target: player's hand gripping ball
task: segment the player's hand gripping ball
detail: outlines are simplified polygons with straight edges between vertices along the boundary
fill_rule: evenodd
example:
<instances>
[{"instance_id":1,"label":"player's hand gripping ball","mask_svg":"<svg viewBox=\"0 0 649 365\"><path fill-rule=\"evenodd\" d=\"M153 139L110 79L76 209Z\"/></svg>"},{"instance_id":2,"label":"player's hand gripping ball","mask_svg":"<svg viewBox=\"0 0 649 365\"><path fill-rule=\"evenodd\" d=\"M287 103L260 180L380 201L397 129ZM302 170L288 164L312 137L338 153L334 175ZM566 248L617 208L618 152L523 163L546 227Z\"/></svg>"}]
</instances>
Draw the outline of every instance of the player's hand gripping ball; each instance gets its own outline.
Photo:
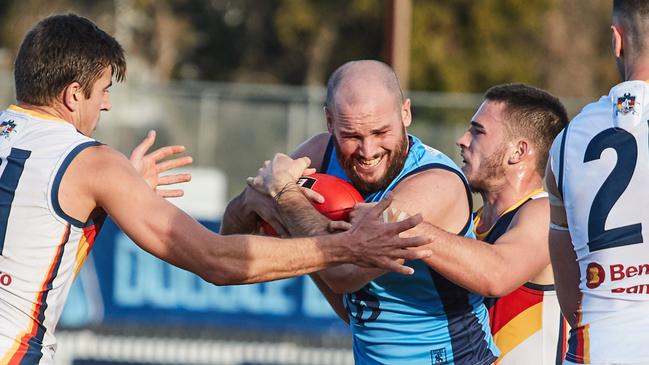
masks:
<instances>
[{"instance_id":1,"label":"player's hand gripping ball","mask_svg":"<svg viewBox=\"0 0 649 365\"><path fill-rule=\"evenodd\" d=\"M312 202L313 206L322 214L334 221L349 221L349 214L355 204L365 202L360 193L349 183L337 177L331 175L320 173L315 173L308 176L303 176L296 182L300 187L310 189L318 193L324 197L324 203L316 203ZM268 235L277 236L277 234L270 224L262 220L261 223L262 232Z\"/></svg>"}]
</instances>

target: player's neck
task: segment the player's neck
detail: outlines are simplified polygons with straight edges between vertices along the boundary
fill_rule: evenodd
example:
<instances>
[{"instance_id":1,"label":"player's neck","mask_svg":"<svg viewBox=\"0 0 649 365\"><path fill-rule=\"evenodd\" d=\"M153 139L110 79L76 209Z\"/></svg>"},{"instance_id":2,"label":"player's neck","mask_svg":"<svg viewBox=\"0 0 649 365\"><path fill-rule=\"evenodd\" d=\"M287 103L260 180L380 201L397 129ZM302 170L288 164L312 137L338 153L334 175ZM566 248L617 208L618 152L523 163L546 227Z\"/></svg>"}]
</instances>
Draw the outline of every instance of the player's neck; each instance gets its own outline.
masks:
<instances>
[{"instance_id":1,"label":"player's neck","mask_svg":"<svg viewBox=\"0 0 649 365\"><path fill-rule=\"evenodd\" d=\"M43 114L49 116L53 118L57 118L71 123L71 121L66 118L66 114L59 109L55 106L41 105L36 105L28 103L22 102L18 102L17 104L19 107L29 111L35 112L39 114Z\"/></svg>"},{"instance_id":2,"label":"player's neck","mask_svg":"<svg viewBox=\"0 0 649 365\"><path fill-rule=\"evenodd\" d=\"M636 80L640 80L649 82L649 63L642 62L638 62L630 66L625 69L625 81Z\"/></svg>"},{"instance_id":3,"label":"player's neck","mask_svg":"<svg viewBox=\"0 0 649 365\"><path fill-rule=\"evenodd\" d=\"M542 182L538 174L528 174L523 176L509 177L509 176L502 180L499 184L495 184L487 190L481 193L483 201L483 206L481 216L481 225L488 226L492 226L504 212L508 210L515 204L538 189L542 188Z\"/></svg>"}]
</instances>

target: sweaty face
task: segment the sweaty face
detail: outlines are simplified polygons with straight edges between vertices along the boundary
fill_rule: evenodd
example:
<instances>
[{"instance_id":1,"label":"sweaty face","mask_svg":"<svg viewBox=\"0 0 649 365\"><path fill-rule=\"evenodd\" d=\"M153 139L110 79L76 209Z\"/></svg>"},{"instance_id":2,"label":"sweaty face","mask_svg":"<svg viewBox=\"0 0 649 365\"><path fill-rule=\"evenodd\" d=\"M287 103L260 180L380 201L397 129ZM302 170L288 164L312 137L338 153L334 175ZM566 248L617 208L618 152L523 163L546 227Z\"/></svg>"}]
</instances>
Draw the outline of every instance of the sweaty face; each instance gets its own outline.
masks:
<instances>
[{"instance_id":1,"label":"sweaty face","mask_svg":"<svg viewBox=\"0 0 649 365\"><path fill-rule=\"evenodd\" d=\"M82 91L79 96L79 106L77 111L79 123L76 128L85 135L90 136L96 128L99 120L101 111L108 111L110 108L109 89L112 83L112 72L110 67L106 67L102 72L100 76L93 84L91 94L87 99Z\"/></svg>"},{"instance_id":2,"label":"sweaty face","mask_svg":"<svg viewBox=\"0 0 649 365\"><path fill-rule=\"evenodd\" d=\"M409 124L409 100L402 106L408 109L406 113L390 99L388 103L378 100L374 103L367 103L353 106L343 105L330 112L328 119L330 131L333 135L338 161L355 186L361 193L366 194L385 188L399 173L403 167L408 151L409 145L405 127Z\"/></svg>"},{"instance_id":3,"label":"sweaty face","mask_svg":"<svg viewBox=\"0 0 649 365\"><path fill-rule=\"evenodd\" d=\"M503 116L504 104L486 100L480 107L472 119L470 127L456 142L460 148L463 161L462 170L466 176L473 191L478 192L484 192L504 177L506 158L509 146Z\"/></svg>"}]
</instances>

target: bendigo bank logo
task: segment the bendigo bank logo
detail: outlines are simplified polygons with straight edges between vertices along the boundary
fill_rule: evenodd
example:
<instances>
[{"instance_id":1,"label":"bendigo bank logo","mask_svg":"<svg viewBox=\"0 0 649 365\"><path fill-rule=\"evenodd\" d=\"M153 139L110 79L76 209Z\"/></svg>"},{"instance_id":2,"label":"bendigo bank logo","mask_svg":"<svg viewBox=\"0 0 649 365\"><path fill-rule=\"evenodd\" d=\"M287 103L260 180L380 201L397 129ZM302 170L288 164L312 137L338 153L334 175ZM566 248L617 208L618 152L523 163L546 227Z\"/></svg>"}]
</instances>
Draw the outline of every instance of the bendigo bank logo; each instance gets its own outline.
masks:
<instances>
[{"instance_id":1,"label":"bendigo bank logo","mask_svg":"<svg viewBox=\"0 0 649 365\"><path fill-rule=\"evenodd\" d=\"M586 271L586 284L587 288L592 289L597 288L605 279L605 272L602 266L594 262L588 264Z\"/></svg>"}]
</instances>

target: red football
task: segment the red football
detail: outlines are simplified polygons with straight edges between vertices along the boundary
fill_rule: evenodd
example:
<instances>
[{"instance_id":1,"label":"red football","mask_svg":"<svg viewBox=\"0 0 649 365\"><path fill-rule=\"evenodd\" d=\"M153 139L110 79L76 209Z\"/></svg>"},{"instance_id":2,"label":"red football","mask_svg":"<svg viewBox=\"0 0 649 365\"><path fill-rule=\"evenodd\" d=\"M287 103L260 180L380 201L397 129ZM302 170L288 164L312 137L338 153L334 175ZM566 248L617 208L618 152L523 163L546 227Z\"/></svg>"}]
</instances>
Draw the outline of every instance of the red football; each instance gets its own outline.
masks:
<instances>
[{"instance_id":1,"label":"red football","mask_svg":"<svg viewBox=\"0 0 649 365\"><path fill-rule=\"evenodd\" d=\"M350 212L356 203L363 202L363 198L359 192L349 183L337 177L331 175L320 173L315 173L308 176L304 176L299 179L297 183L302 187L314 190L320 194L325 198L325 202L321 204L318 203L312 204L318 211L332 220L341 220L348 221ZM277 235L270 225L262 220L261 225L264 232L270 235Z\"/></svg>"}]
</instances>

